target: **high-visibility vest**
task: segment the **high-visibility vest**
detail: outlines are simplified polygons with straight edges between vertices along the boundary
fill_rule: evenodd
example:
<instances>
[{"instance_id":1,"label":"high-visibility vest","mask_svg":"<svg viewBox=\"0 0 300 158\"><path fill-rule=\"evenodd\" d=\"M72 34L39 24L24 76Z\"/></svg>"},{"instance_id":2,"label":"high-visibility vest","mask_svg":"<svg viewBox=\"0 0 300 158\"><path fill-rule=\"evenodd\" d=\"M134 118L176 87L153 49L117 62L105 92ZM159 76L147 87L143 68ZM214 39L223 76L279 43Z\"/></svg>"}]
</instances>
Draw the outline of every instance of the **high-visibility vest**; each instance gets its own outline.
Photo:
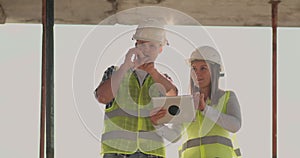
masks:
<instances>
[{"instance_id":1,"label":"high-visibility vest","mask_svg":"<svg viewBox=\"0 0 300 158\"><path fill-rule=\"evenodd\" d=\"M179 152L181 158L189 158L193 157L202 158L236 158L241 157L240 149L236 148L235 140L231 138L231 134L226 130L208 118L204 117L200 111L197 111L196 118L193 122L189 124L186 130L187 137L188 137L187 141L180 147ZM217 105L212 107L216 109L222 113L226 113L227 105L230 96L230 92L226 91L224 95L220 98Z\"/></svg>"},{"instance_id":2,"label":"high-visibility vest","mask_svg":"<svg viewBox=\"0 0 300 158\"><path fill-rule=\"evenodd\" d=\"M131 154L139 150L144 153L164 157L165 153L164 143L162 137L157 134L154 127L151 122L149 115L150 111L153 107L151 103L151 97L159 96L163 95L159 91L159 84L156 84L150 75L146 76L143 84L140 86L138 79L135 73L129 71L124 77L121 82L120 86L112 106L105 111L105 120L104 118L105 130L101 138L102 146L102 154L107 153L112 153Z\"/></svg>"}]
</instances>

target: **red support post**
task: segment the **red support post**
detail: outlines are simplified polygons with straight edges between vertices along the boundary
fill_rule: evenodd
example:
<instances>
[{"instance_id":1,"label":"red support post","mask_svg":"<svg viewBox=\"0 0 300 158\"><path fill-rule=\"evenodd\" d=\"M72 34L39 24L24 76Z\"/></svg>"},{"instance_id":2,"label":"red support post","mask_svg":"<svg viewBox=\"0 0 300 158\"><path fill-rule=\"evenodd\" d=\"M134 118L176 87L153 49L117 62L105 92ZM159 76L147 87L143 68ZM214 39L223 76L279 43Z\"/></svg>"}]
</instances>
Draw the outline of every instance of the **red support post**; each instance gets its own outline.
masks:
<instances>
[{"instance_id":1,"label":"red support post","mask_svg":"<svg viewBox=\"0 0 300 158\"><path fill-rule=\"evenodd\" d=\"M272 156L273 158L277 158L277 30L278 10L278 5L280 2L280 0L271 0L270 2L272 5L272 52L273 50L272 55Z\"/></svg>"}]
</instances>

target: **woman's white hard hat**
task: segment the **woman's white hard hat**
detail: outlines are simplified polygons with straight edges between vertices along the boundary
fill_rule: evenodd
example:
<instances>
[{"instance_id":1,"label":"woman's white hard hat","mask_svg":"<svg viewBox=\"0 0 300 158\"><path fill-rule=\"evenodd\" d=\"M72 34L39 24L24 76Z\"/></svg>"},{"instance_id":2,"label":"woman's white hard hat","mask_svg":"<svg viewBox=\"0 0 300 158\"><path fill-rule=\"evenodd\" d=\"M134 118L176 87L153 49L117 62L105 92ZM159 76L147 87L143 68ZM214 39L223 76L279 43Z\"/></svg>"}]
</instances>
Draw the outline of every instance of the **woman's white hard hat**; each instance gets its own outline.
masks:
<instances>
[{"instance_id":1,"label":"woman's white hard hat","mask_svg":"<svg viewBox=\"0 0 300 158\"><path fill-rule=\"evenodd\" d=\"M189 59L187 59L187 61L189 64L190 65L192 61L198 60L202 60L217 64L219 64L221 68L221 70L222 72L224 68L223 67L222 60L220 55L216 49L212 47L208 46L203 46L195 49L192 53Z\"/></svg>"}]
</instances>

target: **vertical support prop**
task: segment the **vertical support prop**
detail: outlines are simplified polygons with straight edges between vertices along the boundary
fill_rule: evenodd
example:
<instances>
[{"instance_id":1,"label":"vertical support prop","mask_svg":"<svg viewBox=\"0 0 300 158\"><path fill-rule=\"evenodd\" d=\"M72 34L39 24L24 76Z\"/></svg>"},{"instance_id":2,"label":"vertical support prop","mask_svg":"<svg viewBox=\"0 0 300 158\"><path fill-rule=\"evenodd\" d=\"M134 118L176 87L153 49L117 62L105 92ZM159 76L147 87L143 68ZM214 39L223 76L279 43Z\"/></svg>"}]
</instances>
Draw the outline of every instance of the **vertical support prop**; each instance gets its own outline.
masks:
<instances>
[{"instance_id":1,"label":"vertical support prop","mask_svg":"<svg viewBox=\"0 0 300 158\"><path fill-rule=\"evenodd\" d=\"M4 10L1 4L0 5L0 24L4 24L6 20L6 15Z\"/></svg>"},{"instance_id":2,"label":"vertical support prop","mask_svg":"<svg viewBox=\"0 0 300 158\"><path fill-rule=\"evenodd\" d=\"M273 50L272 55L272 156L273 158L277 158L277 30L278 10L278 5L280 2L280 0L272 0L268 3L271 3L272 7L272 52Z\"/></svg>"},{"instance_id":3,"label":"vertical support prop","mask_svg":"<svg viewBox=\"0 0 300 158\"><path fill-rule=\"evenodd\" d=\"M53 38L54 13L54 0L42 0L42 22L43 26L42 49L42 72L41 103L41 107L40 130L40 158L44 158L45 154L45 141L46 139L46 158L54 158L54 53L53 49L54 45ZM46 133L45 131L45 122L46 124ZM45 134L46 134L46 138L45 138Z\"/></svg>"}]
</instances>

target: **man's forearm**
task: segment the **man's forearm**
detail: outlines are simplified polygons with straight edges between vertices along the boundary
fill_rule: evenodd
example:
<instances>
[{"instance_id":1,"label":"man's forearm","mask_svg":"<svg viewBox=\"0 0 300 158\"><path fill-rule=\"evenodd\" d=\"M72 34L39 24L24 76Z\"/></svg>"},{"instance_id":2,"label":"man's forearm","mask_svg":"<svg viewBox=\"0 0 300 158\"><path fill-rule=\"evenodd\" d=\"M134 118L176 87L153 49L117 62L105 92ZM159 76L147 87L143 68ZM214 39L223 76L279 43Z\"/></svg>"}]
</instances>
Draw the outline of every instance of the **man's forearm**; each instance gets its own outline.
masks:
<instances>
[{"instance_id":1,"label":"man's forearm","mask_svg":"<svg viewBox=\"0 0 300 158\"><path fill-rule=\"evenodd\" d=\"M111 77L111 78L105 81L101 84L98 87L96 92L97 96L97 100L101 103L105 104L110 102L115 96L119 88L119 86L126 72L127 72L129 68L130 67L123 64L122 64L119 69L114 72Z\"/></svg>"},{"instance_id":2,"label":"man's forearm","mask_svg":"<svg viewBox=\"0 0 300 158\"><path fill-rule=\"evenodd\" d=\"M153 70L149 72L149 73L153 79L156 83L159 83L163 85L166 91L166 95L169 96L176 96L178 93L176 86L169 80L155 69L153 69Z\"/></svg>"}]
</instances>

